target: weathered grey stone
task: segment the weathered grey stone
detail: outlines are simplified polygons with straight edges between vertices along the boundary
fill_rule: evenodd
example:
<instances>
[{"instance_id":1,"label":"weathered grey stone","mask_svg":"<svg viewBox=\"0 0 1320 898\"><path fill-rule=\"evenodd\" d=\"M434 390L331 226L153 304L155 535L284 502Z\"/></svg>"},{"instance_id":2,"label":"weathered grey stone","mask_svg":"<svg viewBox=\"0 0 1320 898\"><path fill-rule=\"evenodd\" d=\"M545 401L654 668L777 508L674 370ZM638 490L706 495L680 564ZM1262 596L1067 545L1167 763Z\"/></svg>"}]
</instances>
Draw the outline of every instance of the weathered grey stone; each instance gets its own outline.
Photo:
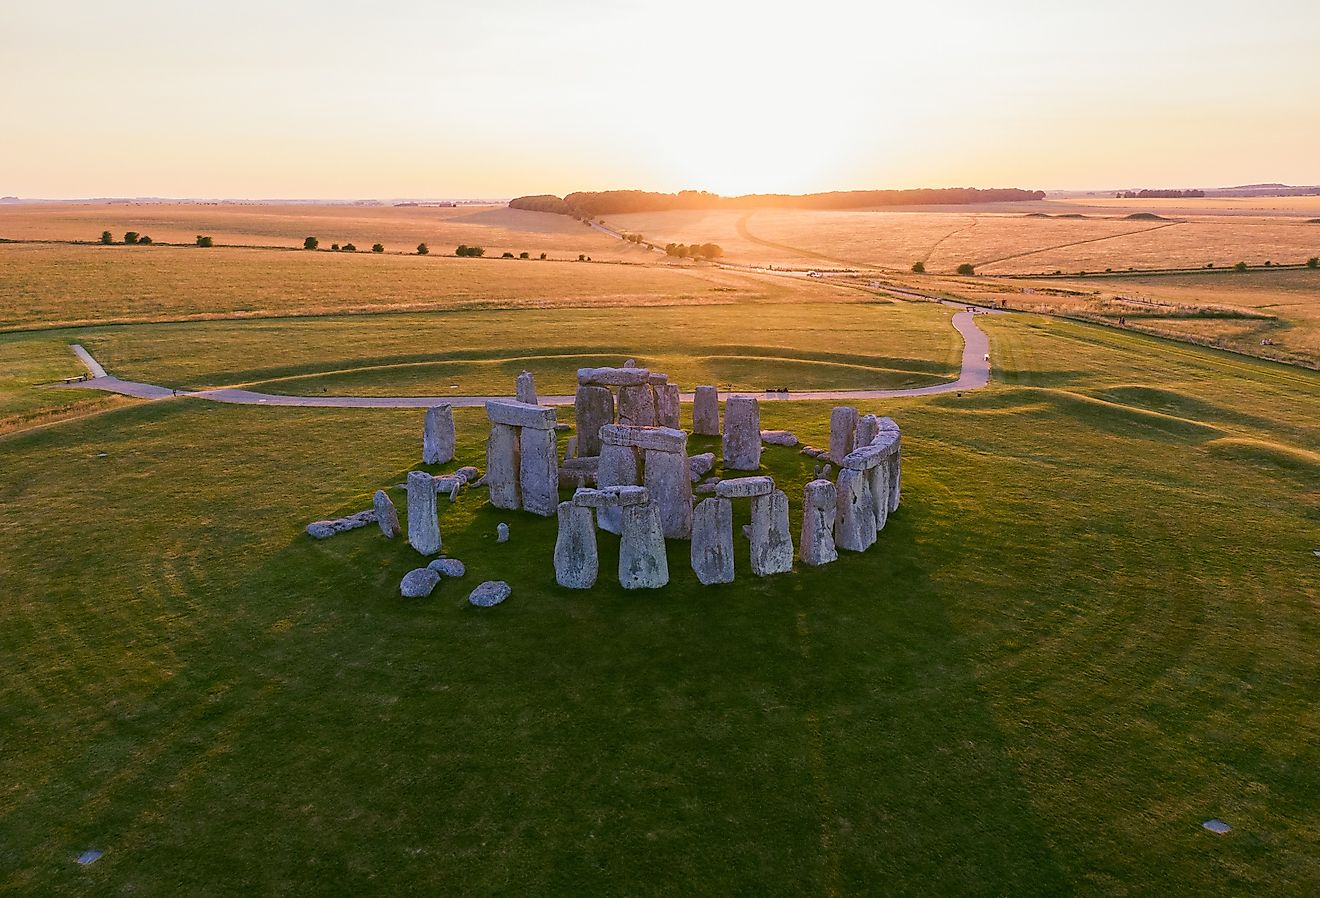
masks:
<instances>
[{"instance_id":1,"label":"weathered grey stone","mask_svg":"<svg viewBox=\"0 0 1320 898\"><path fill-rule=\"evenodd\" d=\"M423 442L423 464L441 464L449 462L454 458L456 441L455 428L451 405L443 404L429 409L425 412Z\"/></svg>"},{"instance_id":2,"label":"weathered grey stone","mask_svg":"<svg viewBox=\"0 0 1320 898\"><path fill-rule=\"evenodd\" d=\"M706 495L714 494L720 481L717 477L714 479L708 479L698 484L694 487L694 493Z\"/></svg>"},{"instance_id":3,"label":"weathered grey stone","mask_svg":"<svg viewBox=\"0 0 1320 898\"><path fill-rule=\"evenodd\" d=\"M722 446L723 468L730 470L753 471L759 469L761 452L759 404L755 397L733 396L726 400Z\"/></svg>"},{"instance_id":4,"label":"weathered grey stone","mask_svg":"<svg viewBox=\"0 0 1320 898\"><path fill-rule=\"evenodd\" d=\"M669 577L664 538L658 510L654 502L649 502L643 505L633 505L622 508L622 519L619 564L619 583L626 589L659 588L667 585Z\"/></svg>"},{"instance_id":5,"label":"weathered grey stone","mask_svg":"<svg viewBox=\"0 0 1320 898\"><path fill-rule=\"evenodd\" d=\"M595 485L596 479L596 474L599 464L599 456L566 459L559 467L559 484L561 488L574 488Z\"/></svg>"},{"instance_id":6,"label":"weathered grey stone","mask_svg":"<svg viewBox=\"0 0 1320 898\"><path fill-rule=\"evenodd\" d=\"M524 370L517 375L515 383L515 393L517 402L533 405L538 405L538 399L533 376L530 371Z\"/></svg>"},{"instance_id":7,"label":"weathered grey stone","mask_svg":"<svg viewBox=\"0 0 1320 898\"><path fill-rule=\"evenodd\" d=\"M858 418L858 412L856 408L847 406L837 406L832 409L830 423L830 435L829 458L837 464L841 463L845 456L854 450Z\"/></svg>"},{"instance_id":8,"label":"weathered grey stone","mask_svg":"<svg viewBox=\"0 0 1320 898\"><path fill-rule=\"evenodd\" d=\"M647 383L650 373L648 369L633 367L618 368L608 367L578 369L578 382L583 385L610 386L616 386L620 387Z\"/></svg>"},{"instance_id":9,"label":"weathered grey stone","mask_svg":"<svg viewBox=\"0 0 1320 898\"><path fill-rule=\"evenodd\" d=\"M566 588L587 589L594 585L598 575L599 567L596 533L591 509L571 502L563 502L558 505L558 531L553 558L557 584Z\"/></svg>"},{"instance_id":10,"label":"weathered grey stone","mask_svg":"<svg viewBox=\"0 0 1320 898\"><path fill-rule=\"evenodd\" d=\"M863 552L876 542L876 535L874 509L867 476L864 472L845 468L840 471L837 485L835 535L835 541L838 548L856 552Z\"/></svg>"},{"instance_id":11,"label":"weathered grey stone","mask_svg":"<svg viewBox=\"0 0 1320 898\"><path fill-rule=\"evenodd\" d=\"M401 534L402 530L395 506L392 501L384 490L377 490L373 497L373 508L376 520L383 534L388 538L393 538Z\"/></svg>"},{"instance_id":12,"label":"weathered grey stone","mask_svg":"<svg viewBox=\"0 0 1320 898\"><path fill-rule=\"evenodd\" d=\"M428 567L410 570L402 579L400 585L400 595L406 598L423 598L429 596L440 580L440 575Z\"/></svg>"},{"instance_id":13,"label":"weathered grey stone","mask_svg":"<svg viewBox=\"0 0 1320 898\"><path fill-rule=\"evenodd\" d=\"M448 578L462 578L465 574L465 565L460 559L443 557L432 560L427 567L443 577Z\"/></svg>"},{"instance_id":14,"label":"weathered grey stone","mask_svg":"<svg viewBox=\"0 0 1320 898\"><path fill-rule=\"evenodd\" d=\"M690 536L692 521L692 493L685 452L671 452L649 449L644 454L643 476L646 488L660 515L663 533L666 538L686 539Z\"/></svg>"},{"instance_id":15,"label":"weathered grey stone","mask_svg":"<svg viewBox=\"0 0 1320 898\"><path fill-rule=\"evenodd\" d=\"M624 362L622 367L627 368L636 368L637 364L635 359L629 358Z\"/></svg>"},{"instance_id":16,"label":"weathered grey stone","mask_svg":"<svg viewBox=\"0 0 1320 898\"><path fill-rule=\"evenodd\" d=\"M506 581L485 581L479 585L470 593L468 600L471 605L479 607L491 607L499 604L506 600L511 594L511 588Z\"/></svg>"},{"instance_id":17,"label":"weathered grey stone","mask_svg":"<svg viewBox=\"0 0 1320 898\"><path fill-rule=\"evenodd\" d=\"M696 455L689 456L687 460L690 480L696 482L713 470L715 463L715 457L713 452L707 452Z\"/></svg>"},{"instance_id":18,"label":"weathered grey stone","mask_svg":"<svg viewBox=\"0 0 1320 898\"><path fill-rule=\"evenodd\" d=\"M815 459L827 456L829 451L812 446L804 446L800 451L802 455Z\"/></svg>"},{"instance_id":19,"label":"weathered grey stone","mask_svg":"<svg viewBox=\"0 0 1320 898\"><path fill-rule=\"evenodd\" d=\"M794 549L790 531L787 495L781 490L775 490L768 495L756 496L752 498L751 545L751 568L754 575L765 576L786 572L792 569Z\"/></svg>"},{"instance_id":20,"label":"weathered grey stone","mask_svg":"<svg viewBox=\"0 0 1320 898\"><path fill-rule=\"evenodd\" d=\"M600 461L597 471L597 486L602 489L615 486L640 485L637 454L635 449L627 446L604 445L601 450ZM597 516L597 523L601 529L617 534L621 533L621 514L617 509L605 508Z\"/></svg>"},{"instance_id":21,"label":"weathered grey stone","mask_svg":"<svg viewBox=\"0 0 1320 898\"><path fill-rule=\"evenodd\" d=\"M881 431L870 444L854 449L843 458L842 466L854 470L865 471L880 464L897 455L899 448L899 434L891 432Z\"/></svg>"},{"instance_id":22,"label":"weathered grey stone","mask_svg":"<svg viewBox=\"0 0 1320 898\"><path fill-rule=\"evenodd\" d=\"M449 502L456 502L465 483L463 481L455 480L456 481L452 484L448 493Z\"/></svg>"},{"instance_id":23,"label":"weathered grey stone","mask_svg":"<svg viewBox=\"0 0 1320 898\"><path fill-rule=\"evenodd\" d=\"M711 385L701 385L695 387L693 409L693 433L698 435L717 436L721 434L718 391L716 387Z\"/></svg>"},{"instance_id":24,"label":"weathered grey stone","mask_svg":"<svg viewBox=\"0 0 1320 898\"><path fill-rule=\"evenodd\" d=\"M484 479L489 491L490 502L495 507L505 509L518 509L519 453L519 429L506 424L492 423L487 443L487 472Z\"/></svg>"},{"instance_id":25,"label":"weathered grey stone","mask_svg":"<svg viewBox=\"0 0 1320 898\"><path fill-rule=\"evenodd\" d=\"M325 539L340 533L366 526L377 521L375 510L367 510L337 519L316 521L306 526L306 532L315 539Z\"/></svg>"},{"instance_id":26,"label":"weathered grey stone","mask_svg":"<svg viewBox=\"0 0 1320 898\"><path fill-rule=\"evenodd\" d=\"M655 387L668 383L668 375L663 373L651 372L648 375L647 382Z\"/></svg>"},{"instance_id":27,"label":"weathered grey stone","mask_svg":"<svg viewBox=\"0 0 1320 898\"><path fill-rule=\"evenodd\" d=\"M752 497L768 495L774 490L775 486L772 476L758 476L724 479L716 487L716 495L722 498L733 498Z\"/></svg>"},{"instance_id":28,"label":"weathered grey stone","mask_svg":"<svg viewBox=\"0 0 1320 898\"><path fill-rule=\"evenodd\" d=\"M630 446L642 449L672 452L686 452L687 434L681 430L665 427L650 427L621 424L611 424L600 428L600 437L603 445Z\"/></svg>"},{"instance_id":29,"label":"weathered grey stone","mask_svg":"<svg viewBox=\"0 0 1320 898\"><path fill-rule=\"evenodd\" d=\"M890 462L889 512L896 511L900 504L901 494L901 468L902 462L901 431L896 421L890 417L883 417L878 420L881 433L891 433L898 436Z\"/></svg>"},{"instance_id":30,"label":"weathered grey stone","mask_svg":"<svg viewBox=\"0 0 1320 898\"><path fill-rule=\"evenodd\" d=\"M422 555L432 555L439 552L442 544L439 524L435 490L432 475L423 471L411 471L407 478L407 519L409 544Z\"/></svg>"},{"instance_id":31,"label":"weathered grey stone","mask_svg":"<svg viewBox=\"0 0 1320 898\"><path fill-rule=\"evenodd\" d=\"M680 428L680 391L677 384L664 383L655 387L657 407L657 424L661 427L676 429Z\"/></svg>"},{"instance_id":32,"label":"weathered grey stone","mask_svg":"<svg viewBox=\"0 0 1320 898\"><path fill-rule=\"evenodd\" d=\"M877 533L884 529L889 512L890 502L889 492L890 488L890 467L894 460L890 458L869 469L865 473L868 479L868 487L871 493Z\"/></svg>"},{"instance_id":33,"label":"weathered grey stone","mask_svg":"<svg viewBox=\"0 0 1320 898\"><path fill-rule=\"evenodd\" d=\"M874 414L867 414L859 417L856 427L854 447L862 447L871 443L879 431L879 420Z\"/></svg>"},{"instance_id":34,"label":"weathered grey stone","mask_svg":"<svg viewBox=\"0 0 1320 898\"><path fill-rule=\"evenodd\" d=\"M770 445L789 447L793 447L798 445L798 439L792 432L785 430L762 430L760 435L762 443Z\"/></svg>"},{"instance_id":35,"label":"weathered grey stone","mask_svg":"<svg viewBox=\"0 0 1320 898\"><path fill-rule=\"evenodd\" d=\"M504 522L498 522L496 530L496 543L504 543L508 541L510 533L508 524Z\"/></svg>"},{"instance_id":36,"label":"weathered grey stone","mask_svg":"<svg viewBox=\"0 0 1320 898\"><path fill-rule=\"evenodd\" d=\"M577 457L577 449L578 439L576 435L566 437L564 453L562 459L566 462Z\"/></svg>"},{"instance_id":37,"label":"weathered grey stone","mask_svg":"<svg viewBox=\"0 0 1320 898\"><path fill-rule=\"evenodd\" d=\"M608 387L593 385L580 385L577 389L575 399L575 418L578 442L577 454L582 457L599 455L601 445L599 437L600 427L613 423L615 416L615 402L613 394Z\"/></svg>"},{"instance_id":38,"label":"weathered grey stone","mask_svg":"<svg viewBox=\"0 0 1320 898\"><path fill-rule=\"evenodd\" d=\"M547 517L555 513L558 502L559 479L556 434L553 430L539 430L524 428L520 435L519 447L520 457L520 486L522 507L525 511Z\"/></svg>"},{"instance_id":39,"label":"weathered grey stone","mask_svg":"<svg viewBox=\"0 0 1320 898\"><path fill-rule=\"evenodd\" d=\"M553 407L533 405L512 400L502 399L486 400L486 410L488 418L492 423L539 430L554 430L556 421L556 413Z\"/></svg>"},{"instance_id":40,"label":"weathered grey stone","mask_svg":"<svg viewBox=\"0 0 1320 898\"><path fill-rule=\"evenodd\" d=\"M621 387L619 391L618 416L620 424L649 427L653 427L657 424L655 394L650 384L645 383Z\"/></svg>"},{"instance_id":41,"label":"weathered grey stone","mask_svg":"<svg viewBox=\"0 0 1320 898\"><path fill-rule=\"evenodd\" d=\"M735 578L732 514L731 500L719 498L708 498L699 503L694 511L691 541L691 566L699 581L704 585L732 582Z\"/></svg>"},{"instance_id":42,"label":"weathered grey stone","mask_svg":"<svg viewBox=\"0 0 1320 898\"><path fill-rule=\"evenodd\" d=\"M804 488L803 519L800 537L799 556L803 563L816 566L836 561L838 557L834 537L834 528L837 511L837 490L833 483L825 479L809 481Z\"/></svg>"},{"instance_id":43,"label":"weathered grey stone","mask_svg":"<svg viewBox=\"0 0 1320 898\"><path fill-rule=\"evenodd\" d=\"M480 471L474 466L462 466L455 471L453 476L457 477L461 477L469 484L475 484L480 478Z\"/></svg>"},{"instance_id":44,"label":"weathered grey stone","mask_svg":"<svg viewBox=\"0 0 1320 898\"><path fill-rule=\"evenodd\" d=\"M460 489L467 484L466 479L453 474L433 476L434 487L437 494L444 494L448 496L452 496L456 489Z\"/></svg>"}]
</instances>

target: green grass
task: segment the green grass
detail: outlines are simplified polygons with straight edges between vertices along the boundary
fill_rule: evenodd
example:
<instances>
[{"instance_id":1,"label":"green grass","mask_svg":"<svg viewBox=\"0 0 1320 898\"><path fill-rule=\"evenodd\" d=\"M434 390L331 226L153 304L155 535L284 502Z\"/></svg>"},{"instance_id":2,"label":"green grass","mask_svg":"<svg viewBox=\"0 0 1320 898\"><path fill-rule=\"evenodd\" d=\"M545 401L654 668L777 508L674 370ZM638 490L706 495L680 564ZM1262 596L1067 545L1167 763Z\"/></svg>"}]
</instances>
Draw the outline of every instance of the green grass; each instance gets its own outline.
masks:
<instances>
[{"instance_id":1,"label":"green grass","mask_svg":"<svg viewBox=\"0 0 1320 898\"><path fill-rule=\"evenodd\" d=\"M420 412L244 408L167 399L3 439L0 487L0 727L0 887L22 894L1216 894L1301 895L1320 883L1320 726L1313 709L1320 664L1320 581L1314 556L1320 482L1312 465L1320 376L1062 321L984 317L1005 386L883 405L905 428L903 505L870 553L767 580L750 577L741 539L738 582L718 589L696 585L682 543L671 543L671 586L631 595L616 586L617 541L602 536L602 581L589 593L562 591L552 581L553 522L491 509L478 489L441 508L446 550L470 569L424 602L398 599L397 581L419 558L370 527L317 544L300 532L308 520L367 507L372 490L400 482L419 454ZM830 404L763 404L764 423L823 443ZM789 493L795 527L810 462L791 450L769 448L765 467ZM508 579L514 597L493 611L465 607L466 591L485 578ZM460 461L482 464L483 416L459 410ZM1216 815L1235 827L1221 838L1199 828ZM87 846L107 850L91 868L72 861ZM509 544L493 543L498 520L513 526Z\"/></svg>"}]
</instances>

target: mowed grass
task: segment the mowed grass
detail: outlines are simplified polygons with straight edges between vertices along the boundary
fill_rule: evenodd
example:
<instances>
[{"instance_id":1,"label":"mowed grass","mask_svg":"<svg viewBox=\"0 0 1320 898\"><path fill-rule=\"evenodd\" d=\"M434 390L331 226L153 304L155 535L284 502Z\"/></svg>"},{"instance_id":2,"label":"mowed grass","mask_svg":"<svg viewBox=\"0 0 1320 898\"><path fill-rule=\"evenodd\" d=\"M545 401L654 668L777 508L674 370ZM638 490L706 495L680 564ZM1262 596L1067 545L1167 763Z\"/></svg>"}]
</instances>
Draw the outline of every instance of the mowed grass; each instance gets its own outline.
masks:
<instances>
[{"instance_id":1,"label":"mowed grass","mask_svg":"<svg viewBox=\"0 0 1320 898\"><path fill-rule=\"evenodd\" d=\"M768 579L751 578L741 537L735 585L700 588L686 564L687 543L670 544L672 584L663 591L628 595L616 586L617 540L602 536L602 581L589 593L562 591L552 581L554 522L489 508L480 489L441 505L446 552L467 562L468 576L420 602L399 599L397 581L419 558L372 527L316 544L300 532L307 520L359 509L418 464L420 412L265 409L169 399L5 439L0 487L0 556L6 560L0 618L0 706L6 708L0 770L0 884L14 892L64 894L986 894L1308 894L1320 879L1320 723L1312 711L1320 667L1320 579L1311 551L1320 514L1320 469L1313 463L1320 375L1073 323L1008 315L987 320L999 382L988 390L866 408L896 415L905 429L903 505L870 553ZM763 403L763 422L823 442L829 403ZM768 448L764 466L789 493L795 527L811 462L792 450ZM514 597L493 611L466 607L466 591L487 577L509 580ZM482 465L483 415L459 411L460 462ZM1235 827L1221 838L1199 827L1213 816ZM73 863L86 847L107 852L90 868ZM512 541L494 544L497 521L511 523Z\"/></svg>"}]
</instances>

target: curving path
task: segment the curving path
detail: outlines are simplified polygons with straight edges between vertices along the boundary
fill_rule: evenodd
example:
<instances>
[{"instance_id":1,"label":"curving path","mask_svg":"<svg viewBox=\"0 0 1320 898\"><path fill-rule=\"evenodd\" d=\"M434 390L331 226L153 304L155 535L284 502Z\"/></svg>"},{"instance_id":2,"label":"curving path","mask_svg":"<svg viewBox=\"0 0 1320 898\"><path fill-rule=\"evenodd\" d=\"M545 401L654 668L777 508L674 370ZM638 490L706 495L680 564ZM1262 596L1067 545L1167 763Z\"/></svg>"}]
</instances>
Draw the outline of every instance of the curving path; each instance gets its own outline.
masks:
<instances>
[{"instance_id":1,"label":"curving path","mask_svg":"<svg viewBox=\"0 0 1320 898\"><path fill-rule=\"evenodd\" d=\"M62 385L73 388L96 389L147 400L177 397L200 399L231 404L337 408L426 408L446 403L456 407L482 407L488 399L507 399L507 396L373 397L332 396L298 396L271 394L236 388L220 388L200 391L182 392L161 386L123 380L109 375L82 345L72 344L71 349L92 375L89 379ZM964 339L960 376L956 381L918 388L879 390L827 390L784 393L736 392L724 394L754 396L764 401L887 399L980 389L989 384L990 372L988 336L974 323L977 314L1003 314L998 312L976 311L963 304L944 302L960 310L952 316L952 325ZM541 404L559 406L573 405L574 396L539 396ZM682 393L683 401L692 401L693 393Z\"/></svg>"}]
</instances>

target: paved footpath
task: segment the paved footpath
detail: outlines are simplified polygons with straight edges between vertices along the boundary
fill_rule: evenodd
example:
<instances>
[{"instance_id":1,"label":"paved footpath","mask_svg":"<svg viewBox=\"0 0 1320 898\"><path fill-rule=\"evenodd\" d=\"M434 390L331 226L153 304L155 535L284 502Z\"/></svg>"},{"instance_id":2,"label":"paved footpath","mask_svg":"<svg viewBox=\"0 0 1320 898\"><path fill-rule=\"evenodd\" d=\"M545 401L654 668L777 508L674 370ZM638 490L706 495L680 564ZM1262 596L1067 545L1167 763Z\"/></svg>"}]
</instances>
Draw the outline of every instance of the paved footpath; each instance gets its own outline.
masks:
<instances>
[{"instance_id":1,"label":"paved footpath","mask_svg":"<svg viewBox=\"0 0 1320 898\"><path fill-rule=\"evenodd\" d=\"M369 397L335 396L295 396L265 393L235 388L221 388L191 392L182 392L161 386L122 380L109 375L81 345L73 344L71 348L93 377L65 385L69 387L97 389L143 399L182 397L234 404L334 408L426 408L447 403L454 407L482 407L488 399L505 399L509 396ZM974 311L960 304L946 303L960 309L952 318L952 325L965 340L960 375L956 381L917 388L881 390L831 390L788 392L739 392L721 394L754 396L764 401L843 400L883 399L930 395L983 388L989 383L988 336L976 325L975 316L986 311ZM540 404L560 406L573 405L574 396L539 396ZM682 400L692 401L693 393L683 393Z\"/></svg>"}]
</instances>

